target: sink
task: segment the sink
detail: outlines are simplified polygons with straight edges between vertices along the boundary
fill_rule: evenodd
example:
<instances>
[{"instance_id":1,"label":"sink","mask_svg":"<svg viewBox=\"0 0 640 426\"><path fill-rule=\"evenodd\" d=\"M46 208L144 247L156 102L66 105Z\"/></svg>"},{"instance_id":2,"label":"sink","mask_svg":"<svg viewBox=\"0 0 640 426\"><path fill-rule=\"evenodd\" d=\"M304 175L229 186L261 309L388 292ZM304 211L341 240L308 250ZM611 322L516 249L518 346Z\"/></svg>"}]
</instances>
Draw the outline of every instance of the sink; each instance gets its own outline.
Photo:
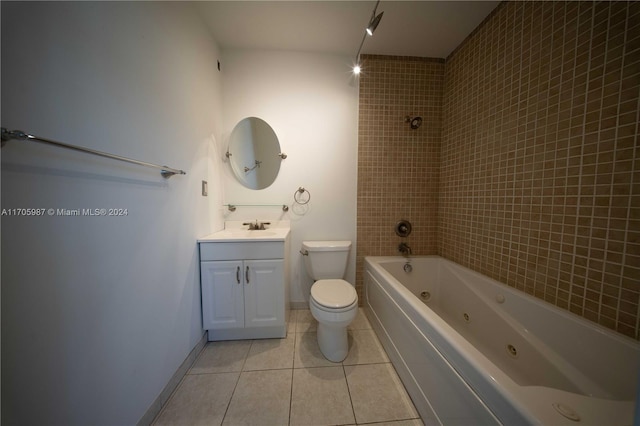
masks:
<instances>
[{"instance_id":1,"label":"sink","mask_svg":"<svg viewBox=\"0 0 640 426\"><path fill-rule=\"evenodd\" d=\"M256 230L234 229L229 229L218 232L219 236L227 235L232 238L258 238L263 237L272 236L276 235L276 232L264 230Z\"/></svg>"},{"instance_id":2,"label":"sink","mask_svg":"<svg viewBox=\"0 0 640 426\"><path fill-rule=\"evenodd\" d=\"M285 239L289 232L289 228L276 228L265 230L252 230L233 228L222 230L200 239L197 241L204 242L213 242L236 241L281 241Z\"/></svg>"},{"instance_id":3,"label":"sink","mask_svg":"<svg viewBox=\"0 0 640 426\"><path fill-rule=\"evenodd\" d=\"M251 236L250 231L249 231L245 229L225 229L219 232L216 232L217 235L221 236L221 237L226 235L230 237L235 237L239 238Z\"/></svg>"}]
</instances>

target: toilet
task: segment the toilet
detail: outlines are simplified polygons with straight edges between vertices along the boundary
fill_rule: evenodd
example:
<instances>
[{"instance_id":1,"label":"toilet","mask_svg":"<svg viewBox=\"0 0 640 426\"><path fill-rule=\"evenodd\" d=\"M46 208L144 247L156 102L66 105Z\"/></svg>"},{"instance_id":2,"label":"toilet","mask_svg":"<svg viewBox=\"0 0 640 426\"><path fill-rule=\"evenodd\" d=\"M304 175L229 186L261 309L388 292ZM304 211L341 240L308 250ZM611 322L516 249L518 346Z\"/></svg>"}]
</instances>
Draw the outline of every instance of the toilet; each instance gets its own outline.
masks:
<instances>
[{"instance_id":1,"label":"toilet","mask_svg":"<svg viewBox=\"0 0 640 426\"><path fill-rule=\"evenodd\" d=\"M308 274L315 281L311 288L309 303L312 316L318 321L317 336L318 345L324 357L333 362L341 362L346 358L348 351L347 326L354 320L358 310L358 299L356 291L353 285L342 279L346 270L348 257L351 246L351 241L303 241L301 252L304 256L304 263Z\"/></svg>"}]
</instances>

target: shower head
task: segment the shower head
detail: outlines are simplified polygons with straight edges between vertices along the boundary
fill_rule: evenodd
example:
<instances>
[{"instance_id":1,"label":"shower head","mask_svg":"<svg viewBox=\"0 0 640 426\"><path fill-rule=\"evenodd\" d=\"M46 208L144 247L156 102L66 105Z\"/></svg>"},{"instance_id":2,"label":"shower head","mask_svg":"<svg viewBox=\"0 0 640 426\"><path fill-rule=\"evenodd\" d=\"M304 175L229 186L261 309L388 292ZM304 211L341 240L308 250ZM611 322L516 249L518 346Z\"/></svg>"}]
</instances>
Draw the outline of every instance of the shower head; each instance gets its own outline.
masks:
<instances>
[{"instance_id":1,"label":"shower head","mask_svg":"<svg viewBox=\"0 0 640 426\"><path fill-rule=\"evenodd\" d=\"M421 126L422 122L422 117L418 116L414 117L408 116L405 117L405 122L410 124L411 129L417 129Z\"/></svg>"}]
</instances>

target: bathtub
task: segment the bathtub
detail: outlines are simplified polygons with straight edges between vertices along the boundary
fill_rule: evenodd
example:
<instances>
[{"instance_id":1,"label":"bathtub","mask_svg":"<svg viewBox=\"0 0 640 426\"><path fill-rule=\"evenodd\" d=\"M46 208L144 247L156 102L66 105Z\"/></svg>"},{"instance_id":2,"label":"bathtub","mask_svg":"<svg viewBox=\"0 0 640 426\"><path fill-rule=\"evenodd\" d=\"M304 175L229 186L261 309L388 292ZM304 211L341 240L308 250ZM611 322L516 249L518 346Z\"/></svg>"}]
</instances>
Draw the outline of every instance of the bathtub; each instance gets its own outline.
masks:
<instances>
[{"instance_id":1,"label":"bathtub","mask_svg":"<svg viewBox=\"0 0 640 426\"><path fill-rule=\"evenodd\" d=\"M636 389L640 367L640 343L437 256L406 258L398 257L366 257L364 266L365 310L374 329L426 424L461 425L502 424L507 425L631 425L634 420Z\"/></svg>"}]
</instances>

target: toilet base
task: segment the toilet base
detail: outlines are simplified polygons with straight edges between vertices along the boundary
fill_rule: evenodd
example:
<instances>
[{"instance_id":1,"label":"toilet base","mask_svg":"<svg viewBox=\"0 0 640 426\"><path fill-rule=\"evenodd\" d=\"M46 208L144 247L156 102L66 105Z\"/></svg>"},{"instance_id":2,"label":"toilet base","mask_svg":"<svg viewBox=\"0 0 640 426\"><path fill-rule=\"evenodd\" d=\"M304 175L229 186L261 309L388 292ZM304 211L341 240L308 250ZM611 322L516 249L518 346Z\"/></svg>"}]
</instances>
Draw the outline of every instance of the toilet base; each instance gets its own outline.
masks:
<instances>
[{"instance_id":1,"label":"toilet base","mask_svg":"<svg viewBox=\"0 0 640 426\"><path fill-rule=\"evenodd\" d=\"M318 321L316 336L320 350L324 357L330 361L338 363L345 359L349 351L347 328L355 318L358 312L357 297L352 305L336 310L326 310L316 304L315 299L311 298L309 305L312 316Z\"/></svg>"},{"instance_id":2,"label":"toilet base","mask_svg":"<svg viewBox=\"0 0 640 426\"><path fill-rule=\"evenodd\" d=\"M324 357L330 361L338 363L343 361L346 357L348 353L348 342L347 327L332 327L319 323L317 330L317 340L320 350Z\"/></svg>"}]
</instances>

